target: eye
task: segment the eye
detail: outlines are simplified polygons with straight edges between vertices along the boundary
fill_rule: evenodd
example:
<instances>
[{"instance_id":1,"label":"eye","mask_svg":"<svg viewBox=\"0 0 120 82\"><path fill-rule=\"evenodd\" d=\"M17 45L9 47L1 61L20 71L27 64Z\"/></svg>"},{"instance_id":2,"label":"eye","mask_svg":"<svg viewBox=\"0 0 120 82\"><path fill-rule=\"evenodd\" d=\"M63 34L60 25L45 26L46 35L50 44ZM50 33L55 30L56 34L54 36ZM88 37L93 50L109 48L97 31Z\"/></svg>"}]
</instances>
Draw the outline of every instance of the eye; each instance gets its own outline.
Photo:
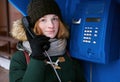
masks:
<instances>
[{"instance_id":1,"label":"eye","mask_svg":"<svg viewBox=\"0 0 120 82\"><path fill-rule=\"evenodd\" d=\"M47 20L45 18L41 18L40 21L41 22L45 22Z\"/></svg>"},{"instance_id":2,"label":"eye","mask_svg":"<svg viewBox=\"0 0 120 82\"><path fill-rule=\"evenodd\" d=\"M60 19L57 17L55 17L51 20L58 21Z\"/></svg>"}]
</instances>

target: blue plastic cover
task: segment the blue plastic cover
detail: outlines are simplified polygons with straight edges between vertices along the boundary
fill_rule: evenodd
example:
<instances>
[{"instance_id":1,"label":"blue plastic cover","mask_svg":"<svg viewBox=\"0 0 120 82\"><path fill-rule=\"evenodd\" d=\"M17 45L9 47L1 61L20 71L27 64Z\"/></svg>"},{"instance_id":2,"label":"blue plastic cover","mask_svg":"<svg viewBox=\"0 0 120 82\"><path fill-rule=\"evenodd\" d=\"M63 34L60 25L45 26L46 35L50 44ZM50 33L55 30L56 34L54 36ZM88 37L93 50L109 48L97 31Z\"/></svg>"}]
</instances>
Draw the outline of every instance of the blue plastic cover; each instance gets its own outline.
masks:
<instances>
[{"instance_id":1,"label":"blue plastic cover","mask_svg":"<svg viewBox=\"0 0 120 82\"><path fill-rule=\"evenodd\" d=\"M77 4L80 3L80 0L74 0L76 1L70 0L61 0L63 1L59 0L55 0L58 4L61 10L62 16L63 16L63 20L65 20L65 21L69 26L71 23L71 18L73 14ZM25 16L27 15L26 9L27 11L27 7L28 3L32 0L8 0L23 16Z\"/></svg>"},{"instance_id":2,"label":"blue plastic cover","mask_svg":"<svg viewBox=\"0 0 120 82\"><path fill-rule=\"evenodd\" d=\"M27 6L30 0L8 0L19 12L25 16L27 15L26 9L27 11Z\"/></svg>"}]
</instances>

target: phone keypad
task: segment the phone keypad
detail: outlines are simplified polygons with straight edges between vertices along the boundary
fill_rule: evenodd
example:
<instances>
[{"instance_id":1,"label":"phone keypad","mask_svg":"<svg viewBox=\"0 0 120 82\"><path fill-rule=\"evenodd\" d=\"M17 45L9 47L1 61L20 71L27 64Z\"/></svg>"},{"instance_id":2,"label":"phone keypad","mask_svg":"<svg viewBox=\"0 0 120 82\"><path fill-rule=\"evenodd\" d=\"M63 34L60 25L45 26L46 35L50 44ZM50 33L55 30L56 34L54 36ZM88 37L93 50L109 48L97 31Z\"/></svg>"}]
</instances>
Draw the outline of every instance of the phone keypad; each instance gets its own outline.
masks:
<instances>
[{"instance_id":1,"label":"phone keypad","mask_svg":"<svg viewBox=\"0 0 120 82\"><path fill-rule=\"evenodd\" d=\"M86 43L91 43L96 44L97 43L95 38L98 37L98 27L92 27L86 26L84 29L83 42Z\"/></svg>"}]
</instances>

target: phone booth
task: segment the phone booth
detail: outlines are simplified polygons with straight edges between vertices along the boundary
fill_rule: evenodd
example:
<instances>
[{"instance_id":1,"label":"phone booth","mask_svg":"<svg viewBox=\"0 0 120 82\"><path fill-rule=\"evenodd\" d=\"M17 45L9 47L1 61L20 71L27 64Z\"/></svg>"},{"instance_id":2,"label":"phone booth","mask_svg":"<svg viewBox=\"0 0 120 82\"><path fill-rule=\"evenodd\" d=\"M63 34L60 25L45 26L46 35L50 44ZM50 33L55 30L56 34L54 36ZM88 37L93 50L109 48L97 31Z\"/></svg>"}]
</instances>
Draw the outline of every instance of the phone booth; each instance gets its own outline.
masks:
<instances>
[{"instance_id":1,"label":"phone booth","mask_svg":"<svg viewBox=\"0 0 120 82\"><path fill-rule=\"evenodd\" d=\"M85 76L86 76L87 82L120 82L120 78L119 80L120 74L120 46L120 20L120 0L74 0L56 0L56 1L60 7L63 17L65 21L69 25L70 29L69 49L71 56L79 60L83 63ZM7 0L25 16L27 15L26 11L27 7L27 3L28 4L30 0Z\"/></svg>"}]
</instances>

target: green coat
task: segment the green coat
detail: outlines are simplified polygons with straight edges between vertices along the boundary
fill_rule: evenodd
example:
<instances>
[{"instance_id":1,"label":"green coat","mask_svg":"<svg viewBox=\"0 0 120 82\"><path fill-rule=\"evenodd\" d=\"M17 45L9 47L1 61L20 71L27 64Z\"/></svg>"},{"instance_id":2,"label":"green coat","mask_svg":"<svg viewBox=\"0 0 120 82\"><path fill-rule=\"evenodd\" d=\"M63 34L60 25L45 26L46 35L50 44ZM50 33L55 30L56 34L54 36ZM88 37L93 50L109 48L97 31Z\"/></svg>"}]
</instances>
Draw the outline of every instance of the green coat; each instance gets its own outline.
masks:
<instances>
[{"instance_id":1,"label":"green coat","mask_svg":"<svg viewBox=\"0 0 120 82\"><path fill-rule=\"evenodd\" d=\"M54 71L53 70L53 69L50 64L46 64L44 61L38 60L31 58L29 64L26 63L26 59L22 51L17 51L12 57L10 65L10 73L9 71L10 77L10 82L59 82L56 76ZM65 62L59 63L59 65L61 68L62 69L57 69L57 71L61 79L61 82L86 82L84 77L82 67L80 65L79 61L74 60L69 57L65 54L64 56L65 60ZM51 57L52 61L55 61L59 58L57 57Z\"/></svg>"}]
</instances>

